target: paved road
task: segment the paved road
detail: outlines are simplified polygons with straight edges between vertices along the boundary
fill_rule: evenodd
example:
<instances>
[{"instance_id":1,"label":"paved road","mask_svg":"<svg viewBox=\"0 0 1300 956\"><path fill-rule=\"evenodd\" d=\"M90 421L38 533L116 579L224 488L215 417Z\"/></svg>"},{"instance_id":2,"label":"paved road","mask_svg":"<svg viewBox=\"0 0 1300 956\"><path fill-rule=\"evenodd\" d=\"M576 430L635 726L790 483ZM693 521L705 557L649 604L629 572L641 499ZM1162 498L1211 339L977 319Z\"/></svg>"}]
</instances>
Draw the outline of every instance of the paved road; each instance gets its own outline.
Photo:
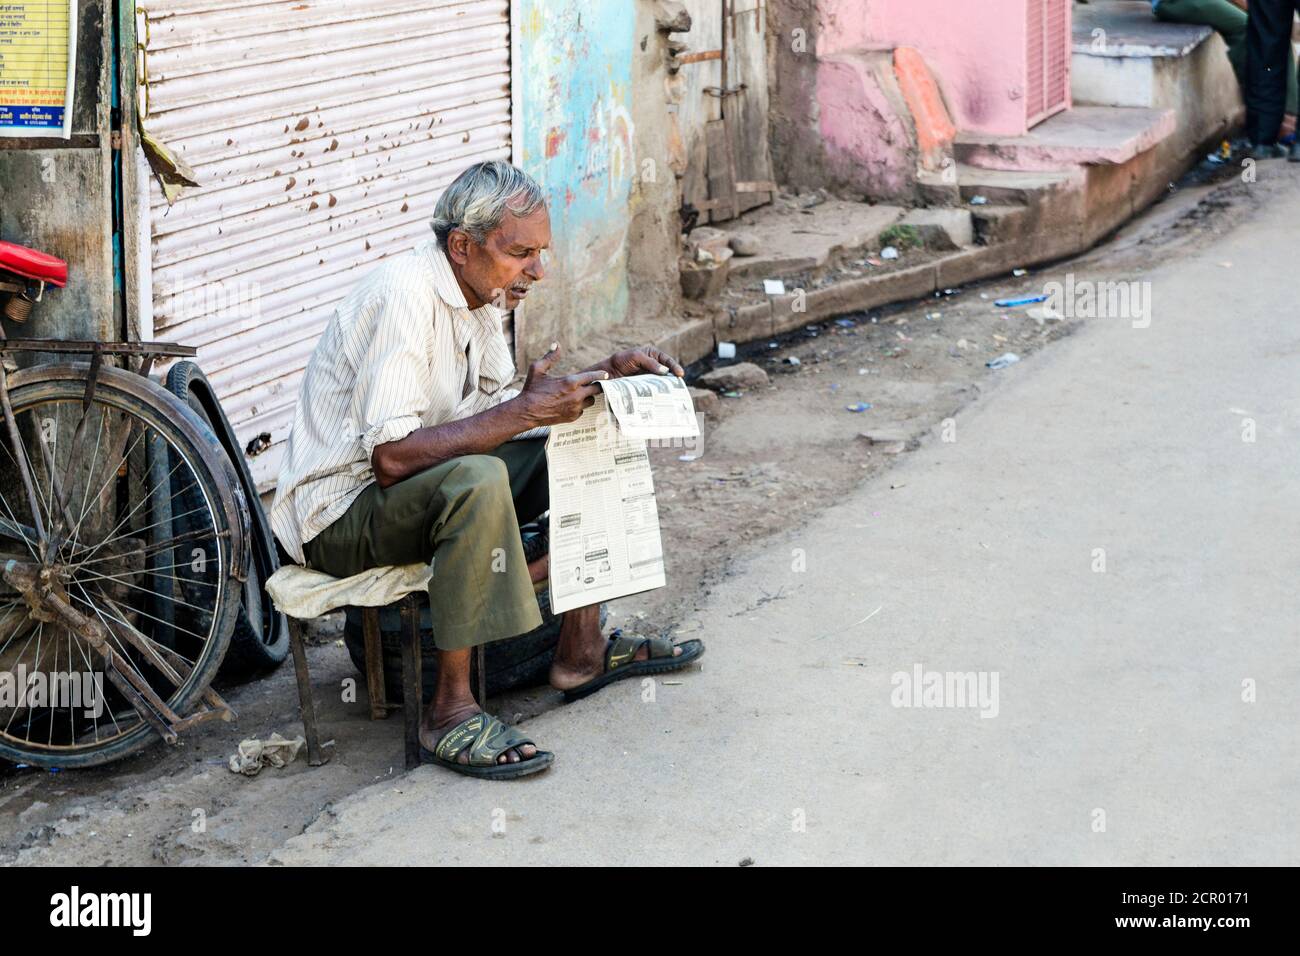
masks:
<instances>
[{"instance_id":1,"label":"paved road","mask_svg":"<svg viewBox=\"0 0 1300 956\"><path fill-rule=\"evenodd\" d=\"M481 784L429 767L353 796L277 852L279 862L416 863L755 863L1222 864L1293 863L1300 859L1297 636L1300 629L1300 311L1297 307L1299 189L1211 248L1151 273L1152 322L1143 330L1122 319L1097 319L1066 341L994 376L994 393L957 417L956 442L930 441L882 479L857 489L815 523L764 545L713 595L698 624L710 647L702 671L657 689L652 703L630 682L535 720L528 729L559 758L550 772L517 784ZM996 707L899 707L893 674L973 671L998 680ZM1254 681L1254 702L1243 701L1243 681ZM1243 441L1246 418L1254 420L1255 441Z\"/></svg>"}]
</instances>

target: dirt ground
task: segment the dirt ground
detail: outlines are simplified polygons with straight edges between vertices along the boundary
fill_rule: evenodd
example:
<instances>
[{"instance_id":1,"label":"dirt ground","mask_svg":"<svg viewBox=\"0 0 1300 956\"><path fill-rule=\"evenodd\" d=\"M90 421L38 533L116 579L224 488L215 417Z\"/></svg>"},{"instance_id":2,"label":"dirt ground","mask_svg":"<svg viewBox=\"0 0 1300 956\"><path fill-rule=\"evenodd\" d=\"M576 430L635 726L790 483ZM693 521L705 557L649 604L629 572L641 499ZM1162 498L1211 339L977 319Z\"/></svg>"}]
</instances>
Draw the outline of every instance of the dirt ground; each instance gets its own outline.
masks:
<instances>
[{"instance_id":1,"label":"dirt ground","mask_svg":"<svg viewBox=\"0 0 1300 956\"><path fill-rule=\"evenodd\" d=\"M1174 193L1106 245L1070 263L965 288L929 300L817 324L770 342L751 343L738 356L766 368L770 386L721 401L721 410L709 419L695 460L682 462L683 448L659 448L652 453L670 586L612 605L609 624L684 636L700 630L694 615L702 598L728 574L729 559L739 545L802 522L896 459L859 436L863 431L897 430L915 444L938 440L943 421L999 383L998 374L984 363L1008 351L1031 361L1034 352L1075 329L1072 323L1032 317L1027 308L997 309L996 298L1041 292L1044 282L1071 272L1112 280L1136 277L1147 264L1206 243L1267 198L1269 190L1228 180L1218 186L1198 186ZM309 654L325 734L336 741L334 760L313 770L303 760L247 778L229 772L226 762L242 738L300 732L292 664L265 679L227 692L239 722L203 726L170 749L159 744L132 758L100 769L72 773L0 767L0 864L256 864L330 808L332 802L388 776L401 788L402 748L400 720L368 721L363 687L346 703L345 681L359 678L341 642L341 618L318 627ZM491 709L511 720L525 719L558 704L558 694L542 687L494 701ZM752 595L753 606L783 598L777 593ZM863 413L845 409L858 402L871 403Z\"/></svg>"}]
</instances>

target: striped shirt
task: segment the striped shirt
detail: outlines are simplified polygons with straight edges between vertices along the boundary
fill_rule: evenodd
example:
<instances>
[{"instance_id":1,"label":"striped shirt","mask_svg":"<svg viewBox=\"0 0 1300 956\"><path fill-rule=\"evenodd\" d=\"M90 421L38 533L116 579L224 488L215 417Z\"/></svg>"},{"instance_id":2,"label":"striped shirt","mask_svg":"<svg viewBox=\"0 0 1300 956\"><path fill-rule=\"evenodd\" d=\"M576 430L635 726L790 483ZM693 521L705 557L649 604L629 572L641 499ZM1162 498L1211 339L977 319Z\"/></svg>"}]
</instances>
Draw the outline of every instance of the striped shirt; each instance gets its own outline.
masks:
<instances>
[{"instance_id":1,"label":"striped shirt","mask_svg":"<svg viewBox=\"0 0 1300 956\"><path fill-rule=\"evenodd\" d=\"M302 546L343 515L354 500L374 479L370 458L376 445L400 440L417 429L469 417L516 396L519 390L507 387L515 376L515 366L501 327L504 314L491 304L470 310L444 253L432 239L372 271L338 306L307 366L269 518L274 534L296 561L304 562Z\"/></svg>"}]
</instances>

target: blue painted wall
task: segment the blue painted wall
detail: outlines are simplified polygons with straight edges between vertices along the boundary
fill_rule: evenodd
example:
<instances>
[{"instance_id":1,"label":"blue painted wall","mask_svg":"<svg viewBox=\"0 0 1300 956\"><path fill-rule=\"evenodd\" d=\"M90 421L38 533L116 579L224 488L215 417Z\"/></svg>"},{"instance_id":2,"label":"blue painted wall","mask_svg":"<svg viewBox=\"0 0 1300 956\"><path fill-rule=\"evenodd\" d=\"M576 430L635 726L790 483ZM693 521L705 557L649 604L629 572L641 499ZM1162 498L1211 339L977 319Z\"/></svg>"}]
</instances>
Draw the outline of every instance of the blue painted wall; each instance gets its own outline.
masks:
<instances>
[{"instance_id":1,"label":"blue painted wall","mask_svg":"<svg viewBox=\"0 0 1300 956\"><path fill-rule=\"evenodd\" d=\"M548 276L529 303L524 338L529 356L539 354L538 344L558 338L572 351L585 333L619 322L628 313L627 243L633 170L632 69L634 50L634 0L522 0L519 8L516 82L522 82L522 165L548 192L553 238Z\"/></svg>"}]
</instances>

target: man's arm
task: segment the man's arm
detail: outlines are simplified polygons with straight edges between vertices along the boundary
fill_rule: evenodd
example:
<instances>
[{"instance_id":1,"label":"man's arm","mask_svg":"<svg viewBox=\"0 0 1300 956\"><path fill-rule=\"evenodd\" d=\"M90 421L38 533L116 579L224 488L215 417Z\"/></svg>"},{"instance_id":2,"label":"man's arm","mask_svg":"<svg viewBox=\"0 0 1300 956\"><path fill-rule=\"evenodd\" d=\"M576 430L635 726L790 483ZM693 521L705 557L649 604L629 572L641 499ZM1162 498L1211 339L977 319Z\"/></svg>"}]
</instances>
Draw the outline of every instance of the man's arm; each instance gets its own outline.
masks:
<instances>
[{"instance_id":1,"label":"man's arm","mask_svg":"<svg viewBox=\"0 0 1300 956\"><path fill-rule=\"evenodd\" d=\"M518 396L473 416L415 430L399 440L376 445L371 456L371 466L380 487L385 488L426 469L456 457L489 452L520 432L539 426L575 421L600 389L594 382L609 375L604 369L583 372L560 378L550 378L547 373L559 356L558 346L553 346L551 351L531 364L523 390Z\"/></svg>"}]
</instances>

